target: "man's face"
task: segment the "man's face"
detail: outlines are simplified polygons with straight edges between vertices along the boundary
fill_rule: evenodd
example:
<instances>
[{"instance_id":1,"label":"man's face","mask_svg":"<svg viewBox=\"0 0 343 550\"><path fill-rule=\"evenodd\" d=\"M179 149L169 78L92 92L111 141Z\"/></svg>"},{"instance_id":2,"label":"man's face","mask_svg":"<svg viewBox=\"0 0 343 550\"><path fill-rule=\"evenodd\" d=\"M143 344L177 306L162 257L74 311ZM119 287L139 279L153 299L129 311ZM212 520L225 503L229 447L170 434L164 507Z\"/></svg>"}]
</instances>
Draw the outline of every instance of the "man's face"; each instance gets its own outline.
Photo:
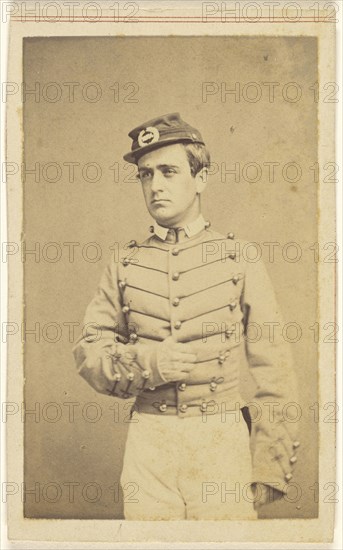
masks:
<instances>
[{"instance_id":1,"label":"man's face","mask_svg":"<svg viewBox=\"0 0 343 550\"><path fill-rule=\"evenodd\" d=\"M150 214L160 225L170 226L188 222L196 218L199 213L199 202L197 194L201 192L204 186L203 177L200 173L193 177L191 171L186 152L182 144L173 144L147 153L138 160L138 171L146 204Z\"/></svg>"}]
</instances>

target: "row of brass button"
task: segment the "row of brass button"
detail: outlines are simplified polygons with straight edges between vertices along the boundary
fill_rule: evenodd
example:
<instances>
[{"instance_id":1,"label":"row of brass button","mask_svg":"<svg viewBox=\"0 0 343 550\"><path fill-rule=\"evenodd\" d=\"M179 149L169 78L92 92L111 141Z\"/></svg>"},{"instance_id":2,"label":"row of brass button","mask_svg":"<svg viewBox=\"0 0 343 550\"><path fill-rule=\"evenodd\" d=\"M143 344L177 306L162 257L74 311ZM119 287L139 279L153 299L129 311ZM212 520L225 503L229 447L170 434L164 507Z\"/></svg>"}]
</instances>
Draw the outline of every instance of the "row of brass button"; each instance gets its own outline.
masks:
<instances>
[{"instance_id":1,"label":"row of brass button","mask_svg":"<svg viewBox=\"0 0 343 550\"><path fill-rule=\"evenodd\" d=\"M171 252L173 256L178 256L180 252L180 249L178 248L173 248ZM228 256L230 257L228 258L235 259L236 257L236 253L234 252L230 252Z\"/></svg>"},{"instance_id":2,"label":"row of brass button","mask_svg":"<svg viewBox=\"0 0 343 550\"><path fill-rule=\"evenodd\" d=\"M150 372L146 370L141 373L141 375L142 377L147 380L150 376ZM128 381L133 381L134 379L134 373L130 372L128 372L126 376L126 377ZM122 376L120 373L115 373L114 376L114 380L119 382L121 380Z\"/></svg>"},{"instance_id":3,"label":"row of brass button","mask_svg":"<svg viewBox=\"0 0 343 550\"><path fill-rule=\"evenodd\" d=\"M174 329L178 330L180 329L182 325L182 321L178 320L173 323L173 325ZM229 310L232 311L237 307L237 302L232 302L227 306L231 309ZM227 335L230 336L231 334L232 333L228 334L229 332L230 331L226 331Z\"/></svg>"},{"instance_id":4,"label":"row of brass button","mask_svg":"<svg viewBox=\"0 0 343 550\"><path fill-rule=\"evenodd\" d=\"M138 246L138 245L136 240L132 240L127 244L127 248L133 248ZM227 239L234 240L235 236L233 232L229 232L227 235ZM172 250L172 254L174 255L178 255L180 251L180 249L176 247ZM206 220L205 224L205 228L207 229L211 226L211 222ZM154 233L154 227L150 225L149 229L151 233Z\"/></svg>"},{"instance_id":5,"label":"row of brass button","mask_svg":"<svg viewBox=\"0 0 343 550\"><path fill-rule=\"evenodd\" d=\"M173 323L173 326L175 330L179 330L180 329L182 325L182 321L178 320ZM122 311L124 314L128 314L130 310L130 306L126 305L122 307ZM230 311L231 310L232 311L237 307L237 303L235 302L233 302L229 304ZM177 298L175 298L175 303L172 304L176 307L179 303L179 299Z\"/></svg>"},{"instance_id":6,"label":"row of brass button","mask_svg":"<svg viewBox=\"0 0 343 550\"><path fill-rule=\"evenodd\" d=\"M216 391L218 385L224 382L224 378L222 377L218 378L214 378L209 382L210 391ZM188 385L184 382L182 382L177 386L178 390L182 392L186 390L187 386Z\"/></svg>"},{"instance_id":7,"label":"row of brass button","mask_svg":"<svg viewBox=\"0 0 343 550\"><path fill-rule=\"evenodd\" d=\"M124 267L128 266L132 263L136 263L138 261L132 258L124 257L121 261ZM236 252L231 251L227 256L228 257L233 260L235 260L237 256ZM179 255L180 251L177 247L172 250L172 255L177 256ZM176 279L172 278L177 281L180 275L178 272L174 272L177 277Z\"/></svg>"},{"instance_id":8,"label":"row of brass button","mask_svg":"<svg viewBox=\"0 0 343 550\"><path fill-rule=\"evenodd\" d=\"M119 288L123 291L126 287L126 281L122 280L121 279L118 283ZM233 285L234 283L236 286L240 279L240 276L236 274L237 275L233 275L231 281L232 279ZM174 272L172 276L173 280L178 280L180 276L180 273L178 272Z\"/></svg>"},{"instance_id":9,"label":"row of brass button","mask_svg":"<svg viewBox=\"0 0 343 550\"><path fill-rule=\"evenodd\" d=\"M133 344L137 342L139 337L138 336L135 332L131 332L129 336L129 342ZM235 329L229 329L225 331L225 337L229 339L235 331ZM225 360L225 357L222 355L221 354L218 358L218 360L219 364L223 364ZM174 328L178 329L179 328L181 327L181 323L180 326L178 324L178 328L174 326Z\"/></svg>"},{"instance_id":10,"label":"row of brass button","mask_svg":"<svg viewBox=\"0 0 343 550\"><path fill-rule=\"evenodd\" d=\"M166 403L160 403L162 404L157 404L158 406L159 411L163 413L167 411L168 407ZM188 409L189 408L187 404L186 403L182 403L184 404L179 405L178 410L183 413L185 413ZM205 402L203 402L200 407L200 409L202 412L206 412L207 408L207 403Z\"/></svg>"},{"instance_id":11,"label":"row of brass button","mask_svg":"<svg viewBox=\"0 0 343 550\"><path fill-rule=\"evenodd\" d=\"M286 482L290 482L293 477L292 473L289 472L285 474L284 478ZM298 456L294 455L290 457L289 462L292 466L293 465L297 462L297 457ZM300 442L298 441L294 441L293 444L293 449L295 450L300 446ZM274 459L275 460L280 460L282 457L282 455L280 456L277 455Z\"/></svg>"}]
</instances>

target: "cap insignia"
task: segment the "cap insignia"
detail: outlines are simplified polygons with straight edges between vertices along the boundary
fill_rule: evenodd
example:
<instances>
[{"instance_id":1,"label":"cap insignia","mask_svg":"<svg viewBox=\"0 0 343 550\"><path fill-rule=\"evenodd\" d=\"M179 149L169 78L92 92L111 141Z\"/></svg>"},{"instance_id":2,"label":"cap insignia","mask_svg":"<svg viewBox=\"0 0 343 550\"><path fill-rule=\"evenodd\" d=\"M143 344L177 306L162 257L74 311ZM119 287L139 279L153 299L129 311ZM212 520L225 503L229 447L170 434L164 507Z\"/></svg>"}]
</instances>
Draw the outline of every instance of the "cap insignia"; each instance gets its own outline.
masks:
<instances>
[{"instance_id":1,"label":"cap insignia","mask_svg":"<svg viewBox=\"0 0 343 550\"><path fill-rule=\"evenodd\" d=\"M158 129L155 127L150 126L144 129L139 133L138 138L138 143L140 147L143 147L156 142L159 140L160 135Z\"/></svg>"}]
</instances>

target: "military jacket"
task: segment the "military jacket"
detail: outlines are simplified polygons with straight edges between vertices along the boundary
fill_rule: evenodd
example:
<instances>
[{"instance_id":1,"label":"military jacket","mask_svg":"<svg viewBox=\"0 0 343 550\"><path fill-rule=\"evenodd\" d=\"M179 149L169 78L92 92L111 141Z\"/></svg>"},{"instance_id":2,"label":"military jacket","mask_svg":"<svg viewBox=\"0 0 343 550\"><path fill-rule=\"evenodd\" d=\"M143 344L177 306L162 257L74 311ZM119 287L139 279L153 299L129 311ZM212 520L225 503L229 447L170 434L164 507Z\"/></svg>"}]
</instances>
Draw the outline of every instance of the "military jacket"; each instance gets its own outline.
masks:
<instances>
[{"instance_id":1,"label":"military jacket","mask_svg":"<svg viewBox=\"0 0 343 550\"><path fill-rule=\"evenodd\" d=\"M125 399L136 397L135 408L141 412L163 415L177 415L182 418L196 415L221 414L224 422L226 414L234 414L246 404L239 391L240 367L247 360L257 390L251 405L253 465L254 481L275 486L283 491L292 477L292 466L296 462L295 449L300 445L296 439L296 409L289 404L296 402L296 387L290 351L281 334L282 320L269 277L261 261L248 261L243 252L246 242L235 239L231 233L226 237L207 227L181 243L172 244L164 241L154 234L140 245L133 241L117 262L113 259L106 268L95 296L87 308L84 322L88 333L80 338L73 349L79 373L99 392ZM196 354L196 366L185 381L166 382L156 360L156 347L168 337L192 347L192 353Z\"/></svg>"}]
</instances>

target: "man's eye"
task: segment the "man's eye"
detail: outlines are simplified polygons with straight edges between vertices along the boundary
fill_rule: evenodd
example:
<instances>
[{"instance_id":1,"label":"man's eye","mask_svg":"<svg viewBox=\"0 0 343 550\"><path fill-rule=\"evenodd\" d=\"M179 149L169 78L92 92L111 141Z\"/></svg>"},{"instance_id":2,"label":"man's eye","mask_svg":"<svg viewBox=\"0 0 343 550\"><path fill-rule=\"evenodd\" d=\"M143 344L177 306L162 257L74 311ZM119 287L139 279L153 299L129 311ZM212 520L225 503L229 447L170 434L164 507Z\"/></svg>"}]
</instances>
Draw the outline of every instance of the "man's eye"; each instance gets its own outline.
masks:
<instances>
[{"instance_id":1,"label":"man's eye","mask_svg":"<svg viewBox=\"0 0 343 550\"><path fill-rule=\"evenodd\" d=\"M164 172L163 172L165 176L171 176L175 174L176 173L174 169L170 168L166 169L165 168Z\"/></svg>"},{"instance_id":2,"label":"man's eye","mask_svg":"<svg viewBox=\"0 0 343 550\"><path fill-rule=\"evenodd\" d=\"M145 180L151 177L151 174L148 172L142 172L139 174L138 175L141 180Z\"/></svg>"}]
</instances>

